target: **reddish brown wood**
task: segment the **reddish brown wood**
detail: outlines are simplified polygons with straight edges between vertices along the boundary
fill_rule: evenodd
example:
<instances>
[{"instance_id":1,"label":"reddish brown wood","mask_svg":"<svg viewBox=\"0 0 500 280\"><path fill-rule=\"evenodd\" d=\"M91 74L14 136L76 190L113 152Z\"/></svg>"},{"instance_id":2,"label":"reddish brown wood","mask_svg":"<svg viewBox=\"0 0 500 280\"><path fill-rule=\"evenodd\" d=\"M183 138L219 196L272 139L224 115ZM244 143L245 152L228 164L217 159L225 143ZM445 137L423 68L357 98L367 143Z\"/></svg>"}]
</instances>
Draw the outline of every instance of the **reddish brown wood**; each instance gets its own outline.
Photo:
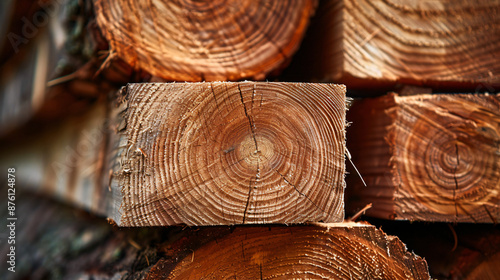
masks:
<instances>
[{"instance_id":1,"label":"reddish brown wood","mask_svg":"<svg viewBox=\"0 0 500 280\"><path fill-rule=\"evenodd\" d=\"M289 227L240 227L225 236L214 238L203 246L186 251L183 259L176 263L167 259L161 260L149 271L148 279L156 279L160 277L167 279L274 279L306 278L311 279L429 279L426 261L407 251L405 246L398 238L386 235L372 226L358 223L339 224L319 224ZM204 232L215 232L211 229L204 229L200 235Z\"/></svg>"},{"instance_id":2,"label":"reddish brown wood","mask_svg":"<svg viewBox=\"0 0 500 280\"><path fill-rule=\"evenodd\" d=\"M121 208L109 216L122 226L140 226L184 224L191 225L203 225L273 223L301 223L309 221L341 221L343 217L344 161L345 143L345 88L339 85L327 84L244 82L237 83L160 83L130 84L122 90L122 101L117 109L117 139L112 141L111 160L113 167L112 190L122 195L113 202Z\"/></svg>"},{"instance_id":3,"label":"reddish brown wood","mask_svg":"<svg viewBox=\"0 0 500 280\"><path fill-rule=\"evenodd\" d=\"M4 269L0 270L0 277L7 280L23 278L36 279L59 278L93 278L110 279L128 277L135 279L157 279L190 278L221 279L225 277L241 279L261 279L273 278L344 279L429 279L426 261L418 256L409 252L398 238L390 236L370 225L358 223L316 224L299 226L231 227L212 227L194 228L174 227L120 228L107 224L104 220L46 198L22 192L17 194L16 214L19 219L16 225L16 273ZM1 256L6 256L12 246L6 242L1 242L0 249ZM5 220L9 217L7 211L0 211L0 218ZM0 201L5 202L6 195Z\"/></svg>"},{"instance_id":4,"label":"reddish brown wood","mask_svg":"<svg viewBox=\"0 0 500 280\"><path fill-rule=\"evenodd\" d=\"M349 89L359 88L370 89L369 95L373 89L390 86L396 83L424 84L434 87L492 91L500 86L500 19L497 15L500 10L500 1L449 1L445 0L427 1L396 0L391 1L349 0L327 0L321 2L316 16L298 55L301 58L291 65L296 70L294 80L306 78L315 81L331 81L346 84Z\"/></svg>"},{"instance_id":5,"label":"reddish brown wood","mask_svg":"<svg viewBox=\"0 0 500 280\"><path fill-rule=\"evenodd\" d=\"M348 134L349 142L348 147L357 166L368 186L364 187L358 177L350 176L348 187L348 208L353 211L373 202L372 208L366 214L382 218L412 220L464 222L497 223L500 219L500 149L500 95L474 95L470 94L448 95L419 95L403 97L391 94L377 99L366 99L355 103L350 110L348 119L352 124Z\"/></svg>"},{"instance_id":6,"label":"reddish brown wood","mask_svg":"<svg viewBox=\"0 0 500 280\"><path fill-rule=\"evenodd\" d=\"M433 279L465 279L469 280L476 279L497 279L498 272L500 267L500 230L497 225L489 224L477 224L463 223L457 224L435 223L429 223L382 221L378 220L374 222L382 228L387 234L396 235L406 244L409 250L425 259L429 266L429 271Z\"/></svg>"}]
</instances>

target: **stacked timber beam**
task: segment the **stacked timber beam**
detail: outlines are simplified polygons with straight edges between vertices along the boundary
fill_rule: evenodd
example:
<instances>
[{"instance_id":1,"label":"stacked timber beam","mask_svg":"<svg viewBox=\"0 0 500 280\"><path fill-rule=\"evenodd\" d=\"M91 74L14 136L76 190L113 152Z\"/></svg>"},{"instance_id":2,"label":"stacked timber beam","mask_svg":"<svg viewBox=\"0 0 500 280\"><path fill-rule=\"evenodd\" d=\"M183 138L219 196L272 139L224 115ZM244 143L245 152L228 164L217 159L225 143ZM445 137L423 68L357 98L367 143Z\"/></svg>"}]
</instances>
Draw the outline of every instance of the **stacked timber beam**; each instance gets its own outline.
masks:
<instances>
[{"instance_id":1,"label":"stacked timber beam","mask_svg":"<svg viewBox=\"0 0 500 280\"><path fill-rule=\"evenodd\" d=\"M498 260L500 235L494 227L500 218L500 95L493 92L499 84L500 1L434 1L384 0L190 1L60 0L39 2L28 11L15 10L12 20L0 20L0 31L19 32L16 22L26 24L46 12L49 24L32 38L13 37L21 55L8 58L13 52L3 40L0 51L1 74L0 167L17 171L16 179L26 198L32 189L97 215L84 220L99 225L103 232L74 235L82 227L66 220L69 229L59 235L83 250L63 251L64 257L82 256L71 260L73 265L83 260L81 269L97 271L101 278L104 265L109 265L108 276L148 279L253 278L430 279L426 261L410 252L400 240L366 223L351 222L365 212L371 222L404 229L400 234L419 248L428 242L434 250L420 250L428 256L452 256L446 264L433 258L433 274L454 277L494 277ZM35 222L49 220L42 212L56 213L48 201L34 210L30 206L37 197L19 203L19 215L35 212L19 238L37 238L26 232L31 227L48 230ZM449 230L447 237L417 234L422 222L435 222ZM385 96L356 100L346 114L350 94L367 98L376 93ZM350 168L346 183L346 154L358 168ZM107 244L94 251L87 240L98 234L93 244ZM297 82L261 82L269 77ZM87 257L102 255L102 262L90 262ZM115 256L114 251L125 250L124 259ZM49 14L47 3L60 7ZM469 94L462 92L487 90L491 93ZM460 230L477 227L489 232ZM353 218L345 220L344 208ZM396 220L419 221L415 225ZM2 245L1 252L13 250ZM450 94L431 94L443 90ZM111 225L101 223L105 217Z\"/></svg>"},{"instance_id":2,"label":"stacked timber beam","mask_svg":"<svg viewBox=\"0 0 500 280\"><path fill-rule=\"evenodd\" d=\"M500 230L497 225L492 224L478 223L474 224L468 223L449 224L445 223L397 222L387 220L378 223L386 232L390 232L397 235L400 239L405 241L408 246L415 249L415 253L421 256L424 256L429 266L430 273L434 279L496 279L500 272L498 264L500 256Z\"/></svg>"},{"instance_id":3,"label":"stacked timber beam","mask_svg":"<svg viewBox=\"0 0 500 280\"><path fill-rule=\"evenodd\" d=\"M42 186L42 190L74 204L111 217L119 226L186 225L210 225L256 223L303 223L307 221L341 221L343 217L345 105L344 87L327 84L307 84L246 82L236 83L219 82L215 83L160 83L130 84L119 92L114 109L108 110L99 104L85 116L63 123L61 128L49 132L40 145L22 153L13 150L13 157L32 168L27 171L34 186ZM389 237L369 225L350 223L326 224L320 223L300 226L240 228L229 234L230 228L207 228L202 231L211 237L201 246L192 249L183 241L172 246L185 246L181 251L175 251L175 263L171 259L161 260L152 267L149 277L153 279L161 275L169 275L169 279L184 279L188 274L194 279L211 276L216 278L234 275L249 279L257 275L273 277L332 277L342 279L354 277L383 277L429 279L425 261L409 252L397 238ZM70 129L82 129L80 137L71 137ZM107 174L107 160L113 169ZM58 142L47 144L55 135ZM214 251L225 255L222 260ZM218 259L216 267L209 262ZM104 187L109 180L110 188Z\"/></svg>"},{"instance_id":4,"label":"stacked timber beam","mask_svg":"<svg viewBox=\"0 0 500 280\"><path fill-rule=\"evenodd\" d=\"M34 279L73 278L83 278L116 279L121 278L144 279L192 279L211 278L261 279L272 278L357 279L365 277L369 279L429 279L425 260L407 251L404 245L397 237L387 235L373 226L362 223L318 224L298 226L207 227L186 229L181 227L123 228L111 227L104 220L46 198L23 192L17 208L18 217L24 217L24 222L19 224L17 240L18 245L16 254L20 264L15 273L0 272L5 280L24 278ZM4 242L0 245L0 254L7 255L10 245ZM10 216L3 208L0 217L5 220Z\"/></svg>"},{"instance_id":5,"label":"stacked timber beam","mask_svg":"<svg viewBox=\"0 0 500 280\"><path fill-rule=\"evenodd\" d=\"M427 265L424 260L407 251L405 247L398 238L386 235L372 226L358 223L322 224L287 227L280 226L270 227L241 227L220 238L214 238L199 248L188 254L171 269L170 260L160 260L150 271L149 279L156 279L163 276L167 279L195 279L208 278L265 279L274 278L289 279L293 278L310 279L429 279ZM213 234L213 230L206 229L199 234Z\"/></svg>"},{"instance_id":6,"label":"stacked timber beam","mask_svg":"<svg viewBox=\"0 0 500 280\"><path fill-rule=\"evenodd\" d=\"M311 80L344 82L349 88L373 89L374 85L382 90L396 83L431 86L437 88L442 88L491 90L491 85L500 86L500 66L497 59L500 55L500 18L497 16L500 10L499 0L463 1L419 1L397 0L393 1L343 0L326 0L319 3L318 14L313 22L308 35L290 74L295 80L307 75Z\"/></svg>"},{"instance_id":7,"label":"stacked timber beam","mask_svg":"<svg viewBox=\"0 0 500 280\"><path fill-rule=\"evenodd\" d=\"M121 226L197 225L264 223L339 222L343 220L345 129L345 87L331 84L271 83L259 82L215 82L211 83L154 83L130 84L122 89L113 104L98 102L84 116L69 118L59 126L41 135L35 145L25 144L22 149L6 151L4 163L30 167L24 171L30 175L20 179L50 194L97 213L107 215Z\"/></svg>"}]
</instances>

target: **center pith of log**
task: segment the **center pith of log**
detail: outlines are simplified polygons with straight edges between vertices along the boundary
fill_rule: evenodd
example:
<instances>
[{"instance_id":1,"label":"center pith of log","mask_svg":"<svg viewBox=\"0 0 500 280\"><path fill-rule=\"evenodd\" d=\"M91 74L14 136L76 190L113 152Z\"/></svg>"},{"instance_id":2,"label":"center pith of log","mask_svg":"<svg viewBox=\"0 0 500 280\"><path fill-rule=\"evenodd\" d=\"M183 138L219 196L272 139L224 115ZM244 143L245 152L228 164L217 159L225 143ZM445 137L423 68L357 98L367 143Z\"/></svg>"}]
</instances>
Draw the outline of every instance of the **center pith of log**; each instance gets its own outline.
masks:
<instances>
[{"instance_id":1,"label":"center pith of log","mask_svg":"<svg viewBox=\"0 0 500 280\"><path fill-rule=\"evenodd\" d=\"M196 81L239 80L245 78L264 79L267 74L282 69L299 45L309 21L316 8L316 0L281 1L262 0L258 1L241 0L235 1L220 0L214 1L139 1L117 0L95 0L97 23L110 44L112 51L129 64L147 71L153 75L172 81Z\"/></svg>"}]
</instances>

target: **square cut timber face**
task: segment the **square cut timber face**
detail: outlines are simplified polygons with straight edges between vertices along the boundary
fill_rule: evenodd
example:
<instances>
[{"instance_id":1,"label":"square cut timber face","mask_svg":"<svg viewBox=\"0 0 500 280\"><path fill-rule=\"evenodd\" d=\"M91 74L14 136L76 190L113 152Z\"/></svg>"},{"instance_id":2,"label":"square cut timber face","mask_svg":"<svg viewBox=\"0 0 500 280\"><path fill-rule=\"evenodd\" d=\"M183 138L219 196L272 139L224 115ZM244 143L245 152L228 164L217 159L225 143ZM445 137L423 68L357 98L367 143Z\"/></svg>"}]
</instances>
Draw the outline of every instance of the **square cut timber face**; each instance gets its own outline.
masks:
<instances>
[{"instance_id":1,"label":"square cut timber face","mask_svg":"<svg viewBox=\"0 0 500 280\"><path fill-rule=\"evenodd\" d=\"M347 193L348 201L347 210L354 213L369 203L373 203L373 207L365 214L380 218L417 221L481 223L490 223L497 224L500 218L500 94L442 94L403 96L391 94L373 99L364 99L353 104L349 111L348 118L353 124L349 132L349 149L352 153L352 159L367 183L368 188L364 187L358 179L352 177L348 179L349 187Z\"/></svg>"},{"instance_id":2,"label":"square cut timber face","mask_svg":"<svg viewBox=\"0 0 500 280\"><path fill-rule=\"evenodd\" d=\"M346 107L345 86L332 84L249 82L214 82L210 83L157 83L129 84L120 91L113 114L117 131L111 138L109 159L112 166L111 188L115 194L113 200L115 207L108 216L121 226L200 225L260 224L275 223L288 224L310 222L338 222L344 219L345 155L345 119Z\"/></svg>"}]
</instances>

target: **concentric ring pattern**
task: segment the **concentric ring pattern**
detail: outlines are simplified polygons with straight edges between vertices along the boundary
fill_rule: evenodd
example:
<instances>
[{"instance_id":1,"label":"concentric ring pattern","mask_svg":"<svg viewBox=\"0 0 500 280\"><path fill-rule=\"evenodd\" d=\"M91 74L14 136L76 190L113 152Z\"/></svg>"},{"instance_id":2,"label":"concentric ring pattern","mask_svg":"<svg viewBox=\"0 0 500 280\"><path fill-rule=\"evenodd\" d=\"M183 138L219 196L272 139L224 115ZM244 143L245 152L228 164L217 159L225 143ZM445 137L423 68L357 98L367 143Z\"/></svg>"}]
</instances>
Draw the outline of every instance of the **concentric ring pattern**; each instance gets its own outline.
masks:
<instances>
[{"instance_id":1,"label":"concentric ring pattern","mask_svg":"<svg viewBox=\"0 0 500 280\"><path fill-rule=\"evenodd\" d=\"M404 245L399 239L387 236L382 232L373 227L356 225L351 227L339 224L330 228L312 225L291 227L256 228L250 227L240 228L218 240L202 246L177 263L171 272L168 265L157 265L151 269L152 275L162 275L168 279L198 279L207 277L213 279L400 279L429 279L427 265L423 259L407 251Z\"/></svg>"},{"instance_id":2,"label":"concentric ring pattern","mask_svg":"<svg viewBox=\"0 0 500 280\"><path fill-rule=\"evenodd\" d=\"M500 185L500 99L494 95L481 98L471 95L442 95L437 98L426 96L401 98L398 121L393 127L397 138L394 148L398 176L405 188L400 188L395 201L406 206L401 209L414 209L415 213L398 213L399 216L412 215L449 216L454 217L458 221L465 219L478 220L483 217L494 217L498 208ZM420 205L409 205L412 198L418 201Z\"/></svg>"},{"instance_id":3,"label":"concentric ring pattern","mask_svg":"<svg viewBox=\"0 0 500 280\"><path fill-rule=\"evenodd\" d=\"M132 84L128 86L128 108L125 114L126 124L127 152L122 153L122 162L129 170L122 173L123 212L122 222L126 225L166 225L183 223L193 225L256 223L298 223L308 221L340 221L343 217L344 161L345 137L345 87L327 84L261 83L250 82L235 83Z\"/></svg>"},{"instance_id":4,"label":"concentric ring pattern","mask_svg":"<svg viewBox=\"0 0 500 280\"><path fill-rule=\"evenodd\" d=\"M310 18L316 7L316 0L293 0L281 1L261 0L257 1L243 0L234 1L222 0L207 1L179 0L168 1L162 0L143 1L121 0L97 0L95 4L97 21L101 30L110 43L110 47L118 56L131 65L145 70L154 75L168 80L191 81L239 80L245 78L263 79L269 73L282 67L296 50L302 38Z\"/></svg>"}]
</instances>

